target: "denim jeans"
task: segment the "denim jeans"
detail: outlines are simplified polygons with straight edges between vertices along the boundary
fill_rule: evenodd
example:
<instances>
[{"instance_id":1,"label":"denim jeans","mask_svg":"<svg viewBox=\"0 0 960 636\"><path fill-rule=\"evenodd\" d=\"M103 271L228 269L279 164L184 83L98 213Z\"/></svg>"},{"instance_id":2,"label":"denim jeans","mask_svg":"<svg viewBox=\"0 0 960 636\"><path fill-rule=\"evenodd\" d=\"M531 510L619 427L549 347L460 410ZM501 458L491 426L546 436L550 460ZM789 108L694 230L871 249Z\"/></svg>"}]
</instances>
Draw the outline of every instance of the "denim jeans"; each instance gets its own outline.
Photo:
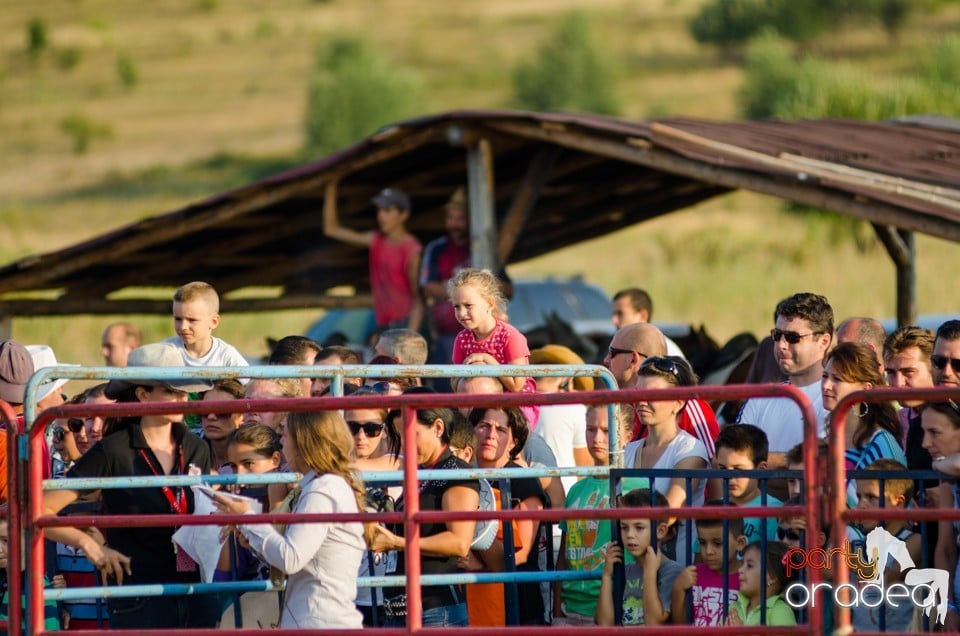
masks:
<instances>
[{"instance_id":1,"label":"denim jeans","mask_svg":"<svg viewBox=\"0 0 960 636\"><path fill-rule=\"evenodd\" d=\"M203 627L215 627L221 615L220 605L216 595L191 595L183 596L139 597L108 599L108 612L111 629Z\"/></svg>"},{"instance_id":2,"label":"denim jeans","mask_svg":"<svg viewBox=\"0 0 960 636\"><path fill-rule=\"evenodd\" d=\"M467 612L465 603L458 603L435 608L424 611L422 617L422 627L445 627L468 626ZM394 618L388 617L385 627L406 627L405 617L400 617Z\"/></svg>"}]
</instances>

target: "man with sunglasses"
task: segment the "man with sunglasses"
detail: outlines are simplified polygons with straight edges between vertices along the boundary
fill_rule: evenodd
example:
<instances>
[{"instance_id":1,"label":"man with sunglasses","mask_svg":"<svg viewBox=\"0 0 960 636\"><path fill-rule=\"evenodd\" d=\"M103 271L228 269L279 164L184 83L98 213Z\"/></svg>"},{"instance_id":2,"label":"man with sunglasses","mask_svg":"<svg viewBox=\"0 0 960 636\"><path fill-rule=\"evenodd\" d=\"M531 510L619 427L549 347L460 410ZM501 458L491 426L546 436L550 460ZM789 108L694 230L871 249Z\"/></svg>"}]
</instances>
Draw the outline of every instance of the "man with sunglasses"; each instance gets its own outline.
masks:
<instances>
[{"instance_id":1,"label":"man with sunglasses","mask_svg":"<svg viewBox=\"0 0 960 636\"><path fill-rule=\"evenodd\" d=\"M938 386L944 386L952 388L960 388L960 320L949 320L940 325L937 330L933 349L933 353L930 357L934 382Z\"/></svg>"},{"instance_id":2,"label":"man with sunglasses","mask_svg":"<svg viewBox=\"0 0 960 636\"><path fill-rule=\"evenodd\" d=\"M604 358L603 365L612 372L620 389L635 387L639 368L646 358L666 355L666 346L665 337L659 329L650 323L633 323L621 327L614 335L610 343L607 354Z\"/></svg>"},{"instance_id":3,"label":"man with sunglasses","mask_svg":"<svg viewBox=\"0 0 960 636\"><path fill-rule=\"evenodd\" d=\"M640 366L649 358L661 358L667 355L667 346L665 337L659 329L650 323L633 323L620 328L612 339L603 363L614 376L620 389L636 389ZM695 398L688 401L680 414L679 427L702 441L710 459L715 454L714 441L719 431L716 415L706 400ZM638 418L634 413L631 441L645 437L647 431Z\"/></svg>"},{"instance_id":4,"label":"man with sunglasses","mask_svg":"<svg viewBox=\"0 0 960 636\"><path fill-rule=\"evenodd\" d=\"M775 328L770 332L774 344L774 358L779 368L788 378L786 382L795 386L809 398L817 418L817 435L824 438L826 411L822 406L821 383L823 368L823 358L833 339L834 329L834 316L832 308L824 296L811 293L798 293L781 301L775 309ZM766 432L769 442L768 466L772 469L786 467L786 451L804 440L804 429L802 412L795 402L787 398L751 398L744 404L737 423L754 424Z\"/></svg>"}]
</instances>

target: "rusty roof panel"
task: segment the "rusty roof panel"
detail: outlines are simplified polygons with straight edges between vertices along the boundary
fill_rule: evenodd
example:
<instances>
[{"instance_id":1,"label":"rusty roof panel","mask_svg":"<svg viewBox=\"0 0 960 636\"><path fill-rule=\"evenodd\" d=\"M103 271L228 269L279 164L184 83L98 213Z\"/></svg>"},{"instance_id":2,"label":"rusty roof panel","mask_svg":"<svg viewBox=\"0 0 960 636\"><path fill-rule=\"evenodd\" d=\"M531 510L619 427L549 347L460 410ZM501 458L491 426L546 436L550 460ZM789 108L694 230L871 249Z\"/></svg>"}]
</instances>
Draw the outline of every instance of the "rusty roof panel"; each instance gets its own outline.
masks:
<instances>
[{"instance_id":1,"label":"rusty roof panel","mask_svg":"<svg viewBox=\"0 0 960 636\"><path fill-rule=\"evenodd\" d=\"M339 206L345 223L360 230L375 227L369 199L388 183L408 190L414 200L410 228L425 242L442 233L443 205L451 192L466 181L466 152L457 140L464 135L488 136L494 154L497 214L502 219L536 154L552 147L557 153L527 225L510 257L514 261L526 259L680 209L741 186L800 200L815 189L864 219L873 214L895 225L960 241L960 128L941 118L874 122L843 120L726 122L672 117L642 122L588 114L466 110L421 117L390 126L349 148L296 168L51 253L28 257L0 268L0 293L62 288L64 312L128 286L176 286L189 279L206 279L224 292L250 285L281 286L289 294L323 293L331 287L350 284L362 291L369 285L365 251L323 237L320 216L325 181L332 172L342 172Z\"/></svg>"}]
</instances>

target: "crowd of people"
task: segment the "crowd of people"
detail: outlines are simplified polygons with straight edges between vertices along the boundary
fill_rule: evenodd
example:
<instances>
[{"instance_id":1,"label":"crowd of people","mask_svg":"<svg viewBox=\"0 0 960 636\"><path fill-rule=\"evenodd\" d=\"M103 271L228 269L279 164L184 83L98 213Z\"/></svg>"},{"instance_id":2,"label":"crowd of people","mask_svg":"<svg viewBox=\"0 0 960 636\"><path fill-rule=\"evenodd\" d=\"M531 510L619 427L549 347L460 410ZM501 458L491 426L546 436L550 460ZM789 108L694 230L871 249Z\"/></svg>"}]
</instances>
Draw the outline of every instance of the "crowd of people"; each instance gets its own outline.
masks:
<instances>
[{"instance_id":1,"label":"crowd of people","mask_svg":"<svg viewBox=\"0 0 960 636\"><path fill-rule=\"evenodd\" d=\"M55 421L45 437L44 478L299 473L299 483L225 487L211 493L183 487L47 490L42 503L44 514L59 515L83 502L104 514L194 514L205 495L216 512L243 515L262 510L352 514L401 510L415 496L420 509L467 512L499 505L506 479L421 479L415 494L394 483L362 483L365 472L397 470L404 454L415 453L420 468L456 471L474 467L511 471L531 467L609 466L611 456L622 454L625 469L673 469L675 477L623 477L614 503L610 476L509 478L510 508L521 510L568 509L572 514L556 526L532 519L503 522L453 521L420 525L420 570L424 575L483 572L560 570L593 574L552 583L441 585L421 588L424 626L601 625L792 625L805 616L784 599L793 578L788 551L805 546L805 532L826 547L831 527L809 528L794 515L689 520L643 516L644 507L766 508L801 503L800 480L757 478L753 470L802 470L804 421L799 407L787 398L751 398L734 421L719 423L709 403L698 399L656 400L656 390L697 385L691 366L648 319L652 309L647 293L634 288L617 294L610 311L616 328L603 362L623 390L650 390L643 399L624 399L612 409L582 404L462 409L436 407L416 409L416 448L404 448L403 416L391 396L435 391L426 380L399 373L386 379L343 378L343 394L382 397L382 408L279 412L244 409L241 400L329 396L329 373L315 379L111 380L66 397L62 379L43 385L35 396L38 411L59 404L237 402L236 410L219 409L191 420L180 413ZM908 509L917 506L957 507L960 495L960 411L957 399L860 404L845 415L842 439L832 416L840 400L854 391L882 387L960 387L960 320L947 321L935 332L904 326L888 336L872 318L849 319L835 329L833 310L824 296L799 292L777 303L767 348L779 374L810 399L822 445L843 444L851 477L846 494L851 509L903 508L903 520L885 522L885 530L903 541L913 562L947 570L951 580L946 628L957 628L959 523L912 523ZM370 361L343 345L325 346L295 334L279 340L267 364L328 367L361 363L423 365L435 354L419 331L423 298L442 323L451 311L459 330L447 325L448 363L505 366L501 376L452 379L450 389L460 393L575 393L594 389L590 377L531 378L523 367L534 364L584 364L574 352L556 343L530 352L525 337L509 323L503 276L442 254L418 276L419 249L404 228L410 200L397 189L385 189L376 199L380 232L360 233L338 225L335 182L328 189L324 220L328 234L370 247L385 270L398 264L403 276L380 280L396 294L376 311L381 330ZM243 619L284 628L352 628L405 625L408 610L404 587L357 587L358 577L402 574L407 570L405 527L355 518L351 521L278 525L257 522L225 524L213 581L269 580L285 584L281 602L271 599ZM50 586L85 587L101 579L118 585L201 582L203 569L174 539L172 527L51 528ZM127 367L246 366L246 359L212 333L220 323L219 300L213 286L198 281L179 288L173 299L174 337L142 345L132 325L112 324L103 333L103 356L108 364ZM214 627L232 611L230 594L192 594L96 599L49 605L48 619L68 629L108 625L113 628ZM50 348L0 341L0 397L23 416L26 383L36 370L59 364ZM876 612L853 608L857 629L911 628L914 611ZM449 239L463 258L463 210L450 201ZM614 507L632 508L619 523L580 517L577 512ZM863 519L845 532L855 546L881 523ZM614 601L615 574L622 567L624 583L620 616ZM913 480L909 470L944 472L943 480ZM897 581L905 578L899 564L877 565ZM699 474L708 469L732 470L730 477L708 479Z\"/></svg>"}]
</instances>

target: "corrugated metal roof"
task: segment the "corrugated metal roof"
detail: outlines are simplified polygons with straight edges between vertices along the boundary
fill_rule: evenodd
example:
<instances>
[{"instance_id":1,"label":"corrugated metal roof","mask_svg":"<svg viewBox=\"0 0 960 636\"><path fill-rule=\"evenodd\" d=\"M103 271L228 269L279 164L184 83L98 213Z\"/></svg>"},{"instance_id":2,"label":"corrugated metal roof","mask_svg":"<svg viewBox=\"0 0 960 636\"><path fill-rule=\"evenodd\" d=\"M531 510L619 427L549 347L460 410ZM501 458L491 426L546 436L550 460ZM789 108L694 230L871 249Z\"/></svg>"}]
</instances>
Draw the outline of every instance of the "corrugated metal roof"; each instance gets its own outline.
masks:
<instances>
[{"instance_id":1,"label":"corrugated metal roof","mask_svg":"<svg viewBox=\"0 0 960 636\"><path fill-rule=\"evenodd\" d=\"M375 227L370 198L387 184L405 189L413 199L412 229L424 242L442 233L443 204L455 188L467 183L466 152L459 140L486 137L494 154L496 211L502 219L538 153L550 153L553 160L534 208L509 261L523 260L689 206L735 188L745 188L840 211L876 222L960 241L960 129L929 119L871 122L843 120L730 122L675 118L636 122L595 115L485 111L451 112L402 122L321 160L52 253L29 257L0 268L0 294L47 289L63 290L59 303L48 311L67 313L108 311L106 304L93 302L128 286L177 286L188 280L207 280L224 293L247 286L282 286L288 296L314 296L340 285L368 286L366 252L323 237L321 211L324 184L332 172L343 172L339 203L344 224L361 230ZM24 307L0 300L0 311L20 311Z\"/></svg>"}]
</instances>

